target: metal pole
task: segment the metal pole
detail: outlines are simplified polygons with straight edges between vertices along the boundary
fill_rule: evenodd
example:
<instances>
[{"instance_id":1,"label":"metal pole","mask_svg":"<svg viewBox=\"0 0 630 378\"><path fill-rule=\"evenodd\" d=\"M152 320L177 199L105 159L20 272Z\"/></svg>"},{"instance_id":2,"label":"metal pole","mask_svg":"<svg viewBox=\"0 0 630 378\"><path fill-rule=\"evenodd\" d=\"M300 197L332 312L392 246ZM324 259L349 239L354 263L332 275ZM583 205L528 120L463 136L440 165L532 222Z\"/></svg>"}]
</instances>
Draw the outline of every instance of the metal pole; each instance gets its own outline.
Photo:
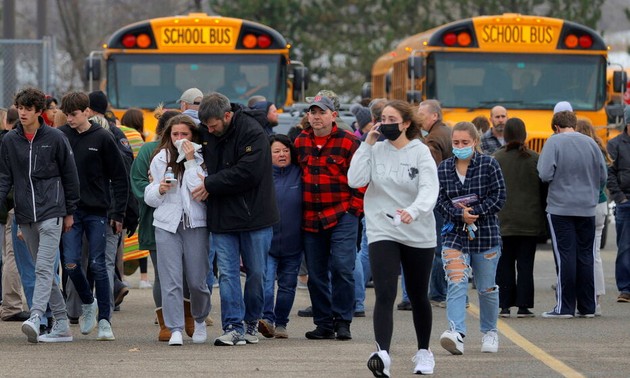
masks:
<instances>
[{"instance_id":1,"label":"metal pole","mask_svg":"<svg viewBox=\"0 0 630 378\"><path fill-rule=\"evenodd\" d=\"M11 44L5 46L3 54L3 88L0 106L4 106L7 105L13 101L13 97L16 91L15 79L16 75L15 58L15 46ZM15 39L15 0L3 0L3 39Z\"/></svg>"}]
</instances>

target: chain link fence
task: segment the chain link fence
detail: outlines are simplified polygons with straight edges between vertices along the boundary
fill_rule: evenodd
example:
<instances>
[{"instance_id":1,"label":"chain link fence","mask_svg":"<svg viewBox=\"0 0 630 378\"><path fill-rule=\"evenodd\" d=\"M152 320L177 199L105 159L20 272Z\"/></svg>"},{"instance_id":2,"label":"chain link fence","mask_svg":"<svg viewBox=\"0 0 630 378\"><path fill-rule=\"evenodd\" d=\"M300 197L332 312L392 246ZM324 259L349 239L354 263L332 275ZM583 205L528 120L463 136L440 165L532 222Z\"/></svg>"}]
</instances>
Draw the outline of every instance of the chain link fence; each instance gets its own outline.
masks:
<instances>
[{"instance_id":1,"label":"chain link fence","mask_svg":"<svg viewBox=\"0 0 630 378\"><path fill-rule=\"evenodd\" d=\"M55 55L55 40L51 37L45 37L40 40L0 39L0 106L7 106L11 105L15 94L20 90L26 87L32 86L40 89L46 93L50 93L54 86L54 75L53 58Z\"/></svg>"}]
</instances>

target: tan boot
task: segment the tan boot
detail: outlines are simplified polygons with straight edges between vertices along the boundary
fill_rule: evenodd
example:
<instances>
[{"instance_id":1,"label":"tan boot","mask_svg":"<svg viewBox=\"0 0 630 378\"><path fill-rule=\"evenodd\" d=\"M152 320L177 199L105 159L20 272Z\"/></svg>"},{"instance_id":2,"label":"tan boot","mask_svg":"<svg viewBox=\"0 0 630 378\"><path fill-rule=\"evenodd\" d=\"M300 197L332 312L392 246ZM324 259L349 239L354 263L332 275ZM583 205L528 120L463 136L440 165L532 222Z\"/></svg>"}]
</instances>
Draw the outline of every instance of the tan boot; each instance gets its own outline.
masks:
<instances>
[{"instance_id":1,"label":"tan boot","mask_svg":"<svg viewBox=\"0 0 630 378\"><path fill-rule=\"evenodd\" d=\"M191 338L194 332L194 324L195 322L191 312L191 303L189 299L184 299L184 304L185 326L185 330L186 334Z\"/></svg>"},{"instance_id":2,"label":"tan boot","mask_svg":"<svg viewBox=\"0 0 630 378\"><path fill-rule=\"evenodd\" d=\"M162 308L160 307L155 310L156 312L158 323L160 327L160 329L158 339L160 341L169 341L171 336L171 332L170 331L165 325L163 317Z\"/></svg>"}]
</instances>

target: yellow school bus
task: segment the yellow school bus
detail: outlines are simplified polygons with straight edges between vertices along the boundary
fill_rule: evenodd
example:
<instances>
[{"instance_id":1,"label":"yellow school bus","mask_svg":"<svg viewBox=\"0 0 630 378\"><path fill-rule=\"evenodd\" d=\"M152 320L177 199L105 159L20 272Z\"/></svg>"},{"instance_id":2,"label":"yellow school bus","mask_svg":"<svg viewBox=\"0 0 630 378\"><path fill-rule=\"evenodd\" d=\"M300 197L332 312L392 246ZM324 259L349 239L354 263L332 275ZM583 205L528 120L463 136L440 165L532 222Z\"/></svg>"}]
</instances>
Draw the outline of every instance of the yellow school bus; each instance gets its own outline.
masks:
<instances>
[{"instance_id":1,"label":"yellow school bus","mask_svg":"<svg viewBox=\"0 0 630 378\"><path fill-rule=\"evenodd\" d=\"M608 48L601 36L588 27L562 19L514 14L492 16L480 16L454 22L405 38L391 51L378 58L372 68L371 96L419 102L425 99L438 99L443 107L445 121L452 124L461 121L470 121L478 115L489 117L490 108L499 104L508 109L508 116L522 118L527 126L529 147L539 152L552 131L550 123L554 105L560 101L569 101L579 117L585 117L591 120L599 135L605 140L617 130L610 126L607 110L620 104L611 105L613 93L625 88L620 69L607 81L607 58Z\"/></svg>"},{"instance_id":2,"label":"yellow school bus","mask_svg":"<svg viewBox=\"0 0 630 378\"><path fill-rule=\"evenodd\" d=\"M186 89L196 87L204 93L218 91L229 97L233 102L244 103L253 95L261 95L276 104L279 109L291 104L304 88L307 74L303 66L292 65L290 59L290 46L279 32L267 26L247 20L196 13L190 15L149 19L126 26L114 32L102 51L91 53L86 62L86 75L90 83L96 80L107 95L114 113L120 118L125 109L135 107L145 109L145 129L148 141L153 139L156 121L150 112L161 103L167 108L180 108L176 102Z\"/></svg>"}]
</instances>

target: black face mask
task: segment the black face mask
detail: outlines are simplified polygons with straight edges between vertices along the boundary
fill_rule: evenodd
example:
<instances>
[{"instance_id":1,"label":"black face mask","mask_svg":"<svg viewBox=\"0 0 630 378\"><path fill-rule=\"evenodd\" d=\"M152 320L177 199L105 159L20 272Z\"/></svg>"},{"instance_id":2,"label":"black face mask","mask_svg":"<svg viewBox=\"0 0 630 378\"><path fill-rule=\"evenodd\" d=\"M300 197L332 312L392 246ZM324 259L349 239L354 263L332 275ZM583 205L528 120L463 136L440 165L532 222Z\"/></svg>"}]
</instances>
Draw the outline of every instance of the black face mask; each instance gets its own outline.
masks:
<instances>
[{"instance_id":1,"label":"black face mask","mask_svg":"<svg viewBox=\"0 0 630 378\"><path fill-rule=\"evenodd\" d=\"M400 128L398 123L393 123L391 124L381 124L379 128L379 132L386 138L391 141L393 141L399 138L402 133L402 131L398 129Z\"/></svg>"}]
</instances>

